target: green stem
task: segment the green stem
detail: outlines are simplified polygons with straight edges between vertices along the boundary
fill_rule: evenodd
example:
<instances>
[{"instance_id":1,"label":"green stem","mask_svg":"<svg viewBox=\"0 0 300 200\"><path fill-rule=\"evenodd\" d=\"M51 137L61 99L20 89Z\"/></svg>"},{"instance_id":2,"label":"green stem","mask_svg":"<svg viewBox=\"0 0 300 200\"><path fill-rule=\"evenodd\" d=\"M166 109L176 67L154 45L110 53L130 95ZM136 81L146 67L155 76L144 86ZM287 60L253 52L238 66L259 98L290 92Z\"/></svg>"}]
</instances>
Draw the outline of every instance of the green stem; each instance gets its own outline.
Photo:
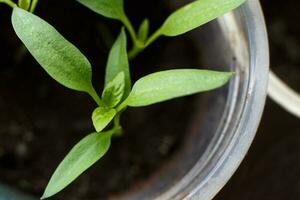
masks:
<instances>
[{"instance_id":1,"label":"green stem","mask_svg":"<svg viewBox=\"0 0 300 200\"><path fill-rule=\"evenodd\" d=\"M120 119L122 112L122 111L120 112L115 116L114 121L114 128L112 129L116 129L115 134L114 132L115 136L121 136L122 134L122 127L120 125Z\"/></svg>"},{"instance_id":2,"label":"green stem","mask_svg":"<svg viewBox=\"0 0 300 200\"><path fill-rule=\"evenodd\" d=\"M141 45L140 46L138 42L135 42L133 48L129 51L128 56L131 61L134 58L141 52L151 44L157 39L161 36L161 33L159 28L156 32L153 33L145 43L146 44Z\"/></svg>"},{"instance_id":3,"label":"green stem","mask_svg":"<svg viewBox=\"0 0 300 200\"><path fill-rule=\"evenodd\" d=\"M142 42L138 40L136 33L130 21L126 15L125 13L124 13L121 19L124 25L128 31L131 37L133 42L133 46L131 50L129 51L128 56L131 61L134 58L147 47L151 44L158 38L161 36L161 28L160 28L155 32L149 38L146 42Z\"/></svg>"},{"instance_id":4,"label":"green stem","mask_svg":"<svg viewBox=\"0 0 300 200\"><path fill-rule=\"evenodd\" d=\"M99 107L103 107L104 105L102 101L93 87L92 88L89 92L88 94L90 95L97 104Z\"/></svg>"},{"instance_id":5,"label":"green stem","mask_svg":"<svg viewBox=\"0 0 300 200\"><path fill-rule=\"evenodd\" d=\"M114 121L114 126L117 127L115 126L120 126L120 120L121 112L120 112L115 116Z\"/></svg>"},{"instance_id":6,"label":"green stem","mask_svg":"<svg viewBox=\"0 0 300 200\"><path fill-rule=\"evenodd\" d=\"M128 54L129 60L132 60L134 58L141 52L145 49L145 46L139 47L141 46L136 45L135 44L131 50L130 50Z\"/></svg>"},{"instance_id":7,"label":"green stem","mask_svg":"<svg viewBox=\"0 0 300 200\"><path fill-rule=\"evenodd\" d=\"M128 102L128 98L122 102L116 109L117 112L122 112L126 109L128 105L127 100Z\"/></svg>"},{"instance_id":8,"label":"green stem","mask_svg":"<svg viewBox=\"0 0 300 200\"><path fill-rule=\"evenodd\" d=\"M145 47L147 47L151 44L157 39L161 36L161 29L159 29L151 35L145 44Z\"/></svg>"},{"instance_id":9,"label":"green stem","mask_svg":"<svg viewBox=\"0 0 300 200\"><path fill-rule=\"evenodd\" d=\"M13 1L9 0L0 0L0 3L4 3L11 7L12 8L17 7L17 3L16 5Z\"/></svg>"},{"instance_id":10,"label":"green stem","mask_svg":"<svg viewBox=\"0 0 300 200\"><path fill-rule=\"evenodd\" d=\"M106 132L107 133L111 136L110 137L114 135L119 135L121 133L122 129L120 126L114 126L113 128Z\"/></svg>"},{"instance_id":11,"label":"green stem","mask_svg":"<svg viewBox=\"0 0 300 200\"><path fill-rule=\"evenodd\" d=\"M131 37L134 44L136 43L137 39L137 37L134 29L130 21L126 15L127 14L123 14L122 21L124 25L128 31Z\"/></svg>"},{"instance_id":12,"label":"green stem","mask_svg":"<svg viewBox=\"0 0 300 200\"><path fill-rule=\"evenodd\" d=\"M132 50L129 51L128 55L130 60L137 56L145 47L145 45L140 42L137 37L136 33L130 21L126 15L125 13L122 18L122 21L124 25L128 31L132 39L132 41L133 45Z\"/></svg>"},{"instance_id":13,"label":"green stem","mask_svg":"<svg viewBox=\"0 0 300 200\"><path fill-rule=\"evenodd\" d=\"M122 129L119 125L118 127L115 127L112 129L113 133L112 135L117 136L121 136L122 134Z\"/></svg>"},{"instance_id":14,"label":"green stem","mask_svg":"<svg viewBox=\"0 0 300 200\"><path fill-rule=\"evenodd\" d=\"M35 11L37 4L39 0L32 0L30 10L31 14L32 13Z\"/></svg>"}]
</instances>

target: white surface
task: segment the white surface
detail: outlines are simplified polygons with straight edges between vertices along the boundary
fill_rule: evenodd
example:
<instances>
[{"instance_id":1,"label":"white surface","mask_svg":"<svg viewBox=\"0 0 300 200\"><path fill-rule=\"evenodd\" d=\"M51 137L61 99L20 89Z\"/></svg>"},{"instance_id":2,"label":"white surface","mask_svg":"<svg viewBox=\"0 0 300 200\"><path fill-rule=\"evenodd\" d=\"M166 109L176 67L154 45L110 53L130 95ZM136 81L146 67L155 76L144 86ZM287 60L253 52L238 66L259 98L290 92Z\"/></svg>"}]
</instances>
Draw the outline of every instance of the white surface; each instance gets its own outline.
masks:
<instances>
[{"instance_id":1,"label":"white surface","mask_svg":"<svg viewBox=\"0 0 300 200\"><path fill-rule=\"evenodd\" d=\"M300 118L300 95L297 93L282 81L271 71L270 72L269 77L269 81L268 94L270 97L272 99L289 112L294 115Z\"/></svg>"}]
</instances>

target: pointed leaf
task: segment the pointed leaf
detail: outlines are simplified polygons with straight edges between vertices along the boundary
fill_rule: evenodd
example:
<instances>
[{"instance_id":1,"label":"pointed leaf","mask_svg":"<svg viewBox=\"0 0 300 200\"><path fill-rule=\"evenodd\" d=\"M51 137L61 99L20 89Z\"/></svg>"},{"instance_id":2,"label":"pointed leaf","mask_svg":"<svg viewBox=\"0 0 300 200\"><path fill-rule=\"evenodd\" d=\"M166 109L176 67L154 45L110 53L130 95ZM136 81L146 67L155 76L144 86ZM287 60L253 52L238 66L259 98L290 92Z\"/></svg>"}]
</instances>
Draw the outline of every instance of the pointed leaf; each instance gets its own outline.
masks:
<instances>
[{"instance_id":1,"label":"pointed leaf","mask_svg":"<svg viewBox=\"0 0 300 200\"><path fill-rule=\"evenodd\" d=\"M103 107L99 107L95 109L92 115L92 120L95 128L97 132L101 132L113 119L116 114L116 110L114 109L107 108Z\"/></svg>"},{"instance_id":2,"label":"pointed leaf","mask_svg":"<svg viewBox=\"0 0 300 200\"><path fill-rule=\"evenodd\" d=\"M102 97L102 98L104 105L110 108L113 108L117 106L120 102L121 101L124 94L125 83L125 79L124 72L120 72L115 78L115 79L107 84L103 92Z\"/></svg>"},{"instance_id":3,"label":"pointed leaf","mask_svg":"<svg viewBox=\"0 0 300 200\"><path fill-rule=\"evenodd\" d=\"M138 38L140 41L145 42L148 37L149 31L149 20L147 19L145 19L140 26L138 33Z\"/></svg>"},{"instance_id":4,"label":"pointed leaf","mask_svg":"<svg viewBox=\"0 0 300 200\"><path fill-rule=\"evenodd\" d=\"M43 199L50 197L61 191L77 178L80 175L102 157L103 157L110 147L111 137L113 133L111 130L107 132L99 133L94 133L87 136L83 139L76 145L74 147L60 164L51 178L46 189L42 198Z\"/></svg>"},{"instance_id":5,"label":"pointed leaf","mask_svg":"<svg viewBox=\"0 0 300 200\"><path fill-rule=\"evenodd\" d=\"M188 69L180 69L178 70L171 70L154 73L144 77L139 80L135 83L131 92L127 100L126 99L127 105L135 107L150 105L156 103L176 98L214 89L219 87L225 84L229 80L233 73L225 72L219 72L206 70Z\"/></svg>"},{"instance_id":6,"label":"pointed leaf","mask_svg":"<svg viewBox=\"0 0 300 200\"><path fill-rule=\"evenodd\" d=\"M197 0L179 9L169 16L161 28L160 33L167 36L176 36L185 33L198 27L236 8L246 1L244 0Z\"/></svg>"},{"instance_id":7,"label":"pointed leaf","mask_svg":"<svg viewBox=\"0 0 300 200\"><path fill-rule=\"evenodd\" d=\"M80 51L62 36L49 24L40 18L20 8L14 8L12 17L12 21L15 32L22 41L29 51L37 61L52 78L68 88L89 93L93 93L93 87L91 82L92 76L92 72L90 63Z\"/></svg>"},{"instance_id":8,"label":"pointed leaf","mask_svg":"<svg viewBox=\"0 0 300 200\"><path fill-rule=\"evenodd\" d=\"M124 18L124 11L123 4L123 0L77 0L77 1L90 9L95 12L108 18L116 19L121 20Z\"/></svg>"},{"instance_id":9,"label":"pointed leaf","mask_svg":"<svg viewBox=\"0 0 300 200\"><path fill-rule=\"evenodd\" d=\"M129 69L129 65L127 52L126 45L127 47L126 36L124 29L122 29L120 34L113 46L110 52L106 68L105 83L105 88L112 81L114 80L117 75L121 72L125 73L124 74L125 80L125 84L124 95L123 99L127 97L130 92L131 88L131 82Z\"/></svg>"}]
</instances>

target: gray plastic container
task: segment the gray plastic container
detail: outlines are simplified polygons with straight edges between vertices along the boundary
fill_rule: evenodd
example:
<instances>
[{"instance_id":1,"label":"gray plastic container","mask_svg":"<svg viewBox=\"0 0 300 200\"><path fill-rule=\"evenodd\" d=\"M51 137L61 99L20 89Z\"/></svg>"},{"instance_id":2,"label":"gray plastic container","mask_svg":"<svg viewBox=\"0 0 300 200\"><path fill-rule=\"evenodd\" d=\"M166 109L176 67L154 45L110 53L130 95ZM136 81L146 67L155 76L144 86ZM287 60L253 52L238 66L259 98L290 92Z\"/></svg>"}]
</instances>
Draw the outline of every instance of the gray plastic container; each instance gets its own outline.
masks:
<instances>
[{"instance_id":1,"label":"gray plastic container","mask_svg":"<svg viewBox=\"0 0 300 200\"><path fill-rule=\"evenodd\" d=\"M234 78L226 89L218 90L208 94L201 95L199 99L199 108L190 112L195 115L189 126L188 137L185 142L184 149L178 154L146 184L142 188L138 188L114 199L139 200L143 199L172 200L182 199L211 200L227 182L238 167L245 156L252 142L260 122L266 99L269 67L269 50L265 24L260 5L258 0L248 0L245 5L192 33L192 37L199 45L199 50L202 54L202 62L206 66L218 67L212 69L223 70L230 70L236 73Z\"/></svg>"}]
</instances>

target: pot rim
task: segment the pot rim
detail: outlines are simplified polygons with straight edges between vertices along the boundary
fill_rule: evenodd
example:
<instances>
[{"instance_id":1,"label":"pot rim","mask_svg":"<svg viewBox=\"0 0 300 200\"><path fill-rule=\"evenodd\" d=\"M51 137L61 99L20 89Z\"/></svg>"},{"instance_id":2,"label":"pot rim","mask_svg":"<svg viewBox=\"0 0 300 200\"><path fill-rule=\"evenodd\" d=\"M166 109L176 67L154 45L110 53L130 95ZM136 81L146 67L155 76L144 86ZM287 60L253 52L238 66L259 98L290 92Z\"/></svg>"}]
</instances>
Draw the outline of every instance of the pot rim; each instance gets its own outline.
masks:
<instances>
[{"instance_id":1,"label":"pot rim","mask_svg":"<svg viewBox=\"0 0 300 200\"><path fill-rule=\"evenodd\" d=\"M234 12L241 12L245 19L243 22L244 26L245 26L249 49L250 74L246 94L246 98L237 124L234 128L234 133L232 137L216 163L209 171L204 179L199 177L199 167L197 170L197 163L195 166L186 176L169 190L162 194L157 198L162 200L167 199L195 199L208 200L213 199L216 194L221 190L233 175L246 155L254 138L260 122L264 108L267 95L268 78L269 70L269 47L266 27L261 7L258 0L249 0Z\"/></svg>"}]
</instances>

